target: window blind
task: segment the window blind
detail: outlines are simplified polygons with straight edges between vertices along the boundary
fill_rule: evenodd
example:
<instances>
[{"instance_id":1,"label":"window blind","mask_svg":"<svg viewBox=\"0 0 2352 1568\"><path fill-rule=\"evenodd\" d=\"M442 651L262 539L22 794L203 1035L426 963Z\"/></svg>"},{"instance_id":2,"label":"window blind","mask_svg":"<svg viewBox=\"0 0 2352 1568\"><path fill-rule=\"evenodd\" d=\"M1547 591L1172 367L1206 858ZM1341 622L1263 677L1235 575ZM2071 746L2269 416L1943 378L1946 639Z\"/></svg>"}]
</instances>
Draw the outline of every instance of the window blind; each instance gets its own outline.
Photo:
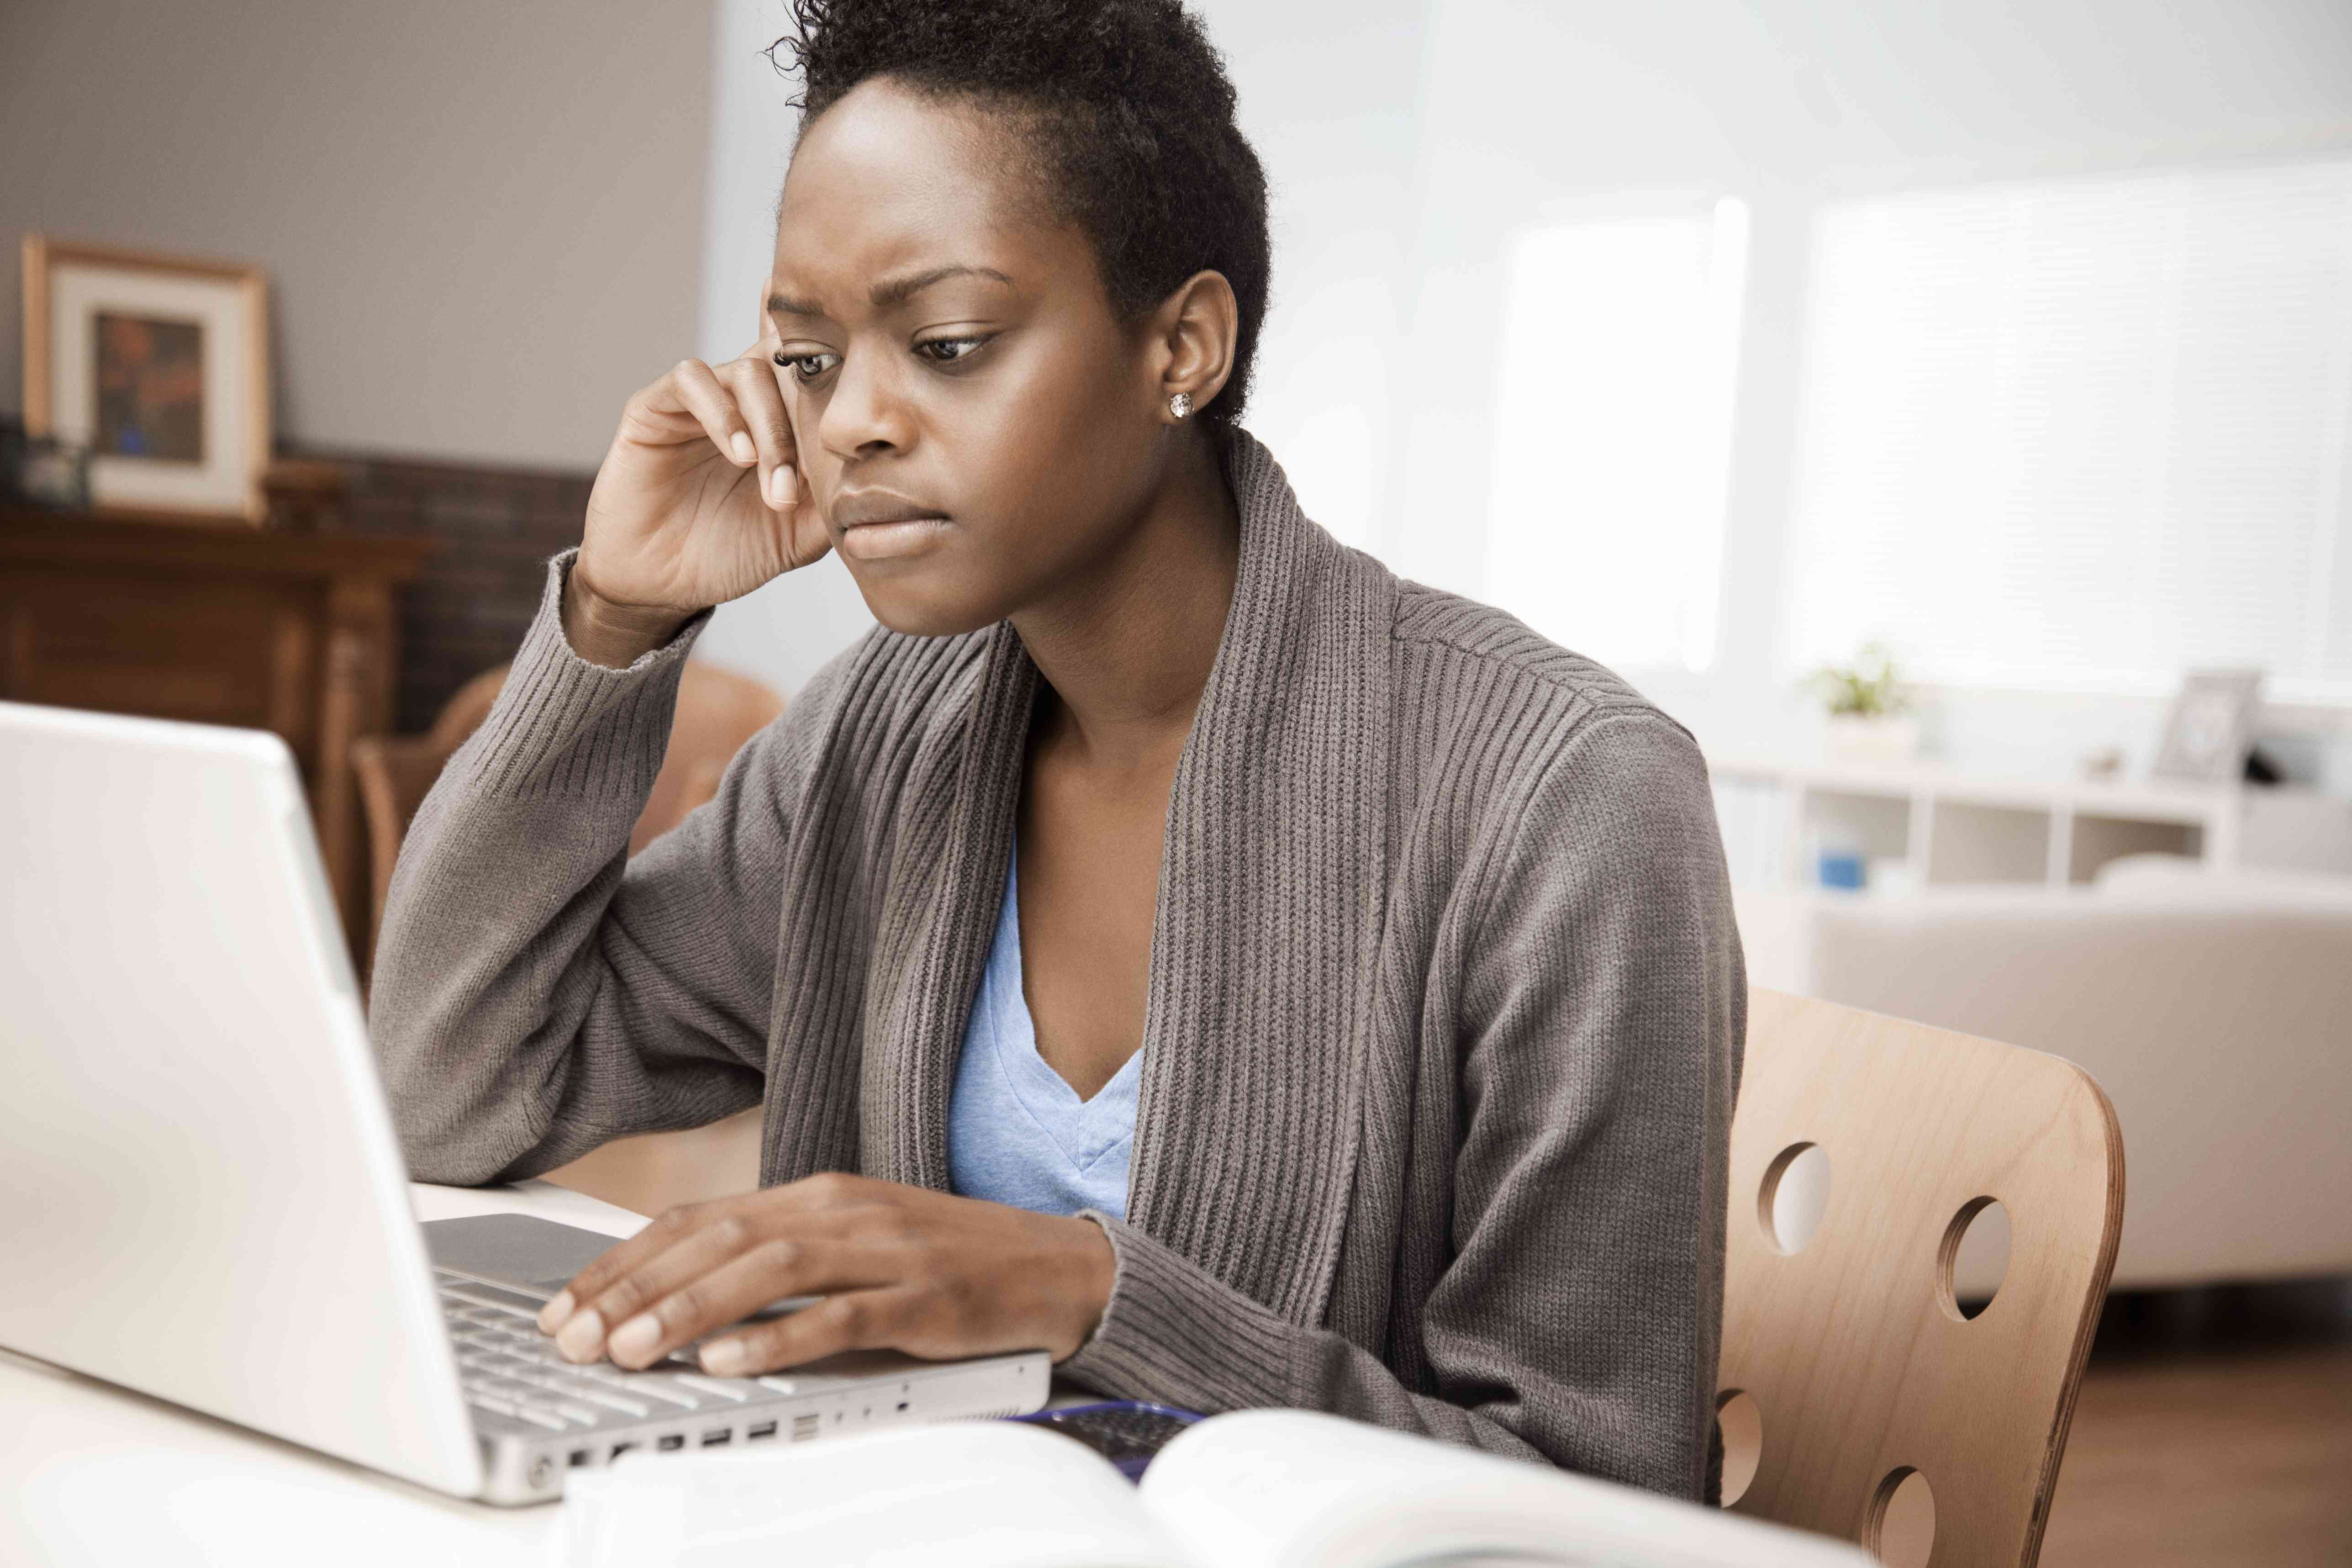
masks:
<instances>
[{"instance_id":1,"label":"window blind","mask_svg":"<svg viewBox=\"0 0 2352 1568\"><path fill-rule=\"evenodd\" d=\"M2346 468L2352 413L2352 159L2282 165L2183 170L1874 198L1826 207L1817 222L1784 641L1793 670L1850 655L1864 640L1885 641L1915 677L1948 683L2135 691L2169 689L2187 668L2253 664L2268 670L2273 697L2352 703L2352 522Z\"/></svg>"}]
</instances>

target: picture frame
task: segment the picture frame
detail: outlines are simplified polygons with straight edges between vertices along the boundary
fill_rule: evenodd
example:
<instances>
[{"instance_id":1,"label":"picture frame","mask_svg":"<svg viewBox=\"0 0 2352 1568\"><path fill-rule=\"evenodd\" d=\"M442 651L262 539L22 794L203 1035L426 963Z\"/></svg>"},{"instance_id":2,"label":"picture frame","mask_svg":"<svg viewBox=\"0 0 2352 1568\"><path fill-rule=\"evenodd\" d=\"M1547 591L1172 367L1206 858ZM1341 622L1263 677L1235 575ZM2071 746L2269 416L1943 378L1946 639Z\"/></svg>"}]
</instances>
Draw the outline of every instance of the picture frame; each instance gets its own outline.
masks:
<instances>
[{"instance_id":1,"label":"picture frame","mask_svg":"<svg viewBox=\"0 0 2352 1568\"><path fill-rule=\"evenodd\" d=\"M2170 708L2150 777L2162 781L2230 785L2242 780L2264 674L2258 668L2188 671Z\"/></svg>"},{"instance_id":2,"label":"picture frame","mask_svg":"<svg viewBox=\"0 0 2352 1568\"><path fill-rule=\"evenodd\" d=\"M25 413L27 434L89 448L90 504L95 511L156 521L260 524L268 511L261 481L272 447L267 273L257 264L70 241L28 233L23 240Z\"/></svg>"}]
</instances>

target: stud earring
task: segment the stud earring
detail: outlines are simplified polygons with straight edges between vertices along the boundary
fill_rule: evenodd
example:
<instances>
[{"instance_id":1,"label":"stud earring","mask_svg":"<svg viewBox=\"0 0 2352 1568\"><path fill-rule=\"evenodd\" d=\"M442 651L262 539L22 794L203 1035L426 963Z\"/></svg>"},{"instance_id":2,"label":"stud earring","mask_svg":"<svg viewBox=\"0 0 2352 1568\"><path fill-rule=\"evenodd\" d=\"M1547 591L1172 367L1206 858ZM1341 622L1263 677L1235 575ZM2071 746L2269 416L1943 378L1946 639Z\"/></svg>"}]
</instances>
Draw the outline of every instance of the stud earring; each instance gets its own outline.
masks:
<instances>
[{"instance_id":1,"label":"stud earring","mask_svg":"<svg viewBox=\"0 0 2352 1568\"><path fill-rule=\"evenodd\" d=\"M1171 395L1169 405L1171 416L1180 421L1187 417L1192 410L1192 404L1188 393L1179 392Z\"/></svg>"}]
</instances>

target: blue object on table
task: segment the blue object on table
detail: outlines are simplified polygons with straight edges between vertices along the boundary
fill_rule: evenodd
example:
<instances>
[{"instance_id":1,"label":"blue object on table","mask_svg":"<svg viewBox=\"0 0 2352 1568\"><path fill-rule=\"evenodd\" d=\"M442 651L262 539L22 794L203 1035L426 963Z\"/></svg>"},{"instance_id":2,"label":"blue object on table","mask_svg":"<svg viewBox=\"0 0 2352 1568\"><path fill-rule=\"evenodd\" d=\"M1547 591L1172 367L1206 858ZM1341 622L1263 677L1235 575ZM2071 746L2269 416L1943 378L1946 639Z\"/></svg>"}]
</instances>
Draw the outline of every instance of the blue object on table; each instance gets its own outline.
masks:
<instances>
[{"instance_id":1,"label":"blue object on table","mask_svg":"<svg viewBox=\"0 0 2352 1568\"><path fill-rule=\"evenodd\" d=\"M1148 1402L1112 1401L1040 1411L1007 1418L1048 1428L1087 1445L1107 1458L1132 1482L1139 1481L1152 1458L1175 1436L1203 1418L1201 1414Z\"/></svg>"},{"instance_id":2,"label":"blue object on table","mask_svg":"<svg viewBox=\"0 0 2352 1568\"><path fill-rule=\"evenodd\" d=\"M1866 886L1866 863L1864 856L1858 852L1843 850L1822 850L1820 855L1818 864L1818 882L1823 888L1857 890Z\"/></svg>"}]
</instances>

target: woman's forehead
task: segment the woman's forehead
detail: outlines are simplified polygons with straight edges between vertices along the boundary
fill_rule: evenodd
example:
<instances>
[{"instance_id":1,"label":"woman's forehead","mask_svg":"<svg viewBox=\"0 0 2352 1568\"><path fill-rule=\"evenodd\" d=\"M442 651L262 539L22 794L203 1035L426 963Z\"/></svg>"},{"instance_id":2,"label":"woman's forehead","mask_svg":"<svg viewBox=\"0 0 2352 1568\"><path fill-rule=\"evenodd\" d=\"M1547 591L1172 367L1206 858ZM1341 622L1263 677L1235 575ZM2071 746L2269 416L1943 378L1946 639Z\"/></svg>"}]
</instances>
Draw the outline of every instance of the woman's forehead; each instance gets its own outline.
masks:
<instances>
[{"instance_id":1,"label":"woman's forehead","mask_svg":"<svg viewBox=\"0 0 2352 1568\"><path fill-rule=\"evenodd\" d=\"M824 300L834 308L862 301L873 285L897 276L950 265L992 270L1023 286L1041 285L1068 263L1066 224L1040 222L1041 207L1023 152L1007 145L1018 133L973 107L929 100L886 81L873 81L848 94L806 129L787 174L781 205L772 287L787 297Z\"/></svg>"}]
</instances>

